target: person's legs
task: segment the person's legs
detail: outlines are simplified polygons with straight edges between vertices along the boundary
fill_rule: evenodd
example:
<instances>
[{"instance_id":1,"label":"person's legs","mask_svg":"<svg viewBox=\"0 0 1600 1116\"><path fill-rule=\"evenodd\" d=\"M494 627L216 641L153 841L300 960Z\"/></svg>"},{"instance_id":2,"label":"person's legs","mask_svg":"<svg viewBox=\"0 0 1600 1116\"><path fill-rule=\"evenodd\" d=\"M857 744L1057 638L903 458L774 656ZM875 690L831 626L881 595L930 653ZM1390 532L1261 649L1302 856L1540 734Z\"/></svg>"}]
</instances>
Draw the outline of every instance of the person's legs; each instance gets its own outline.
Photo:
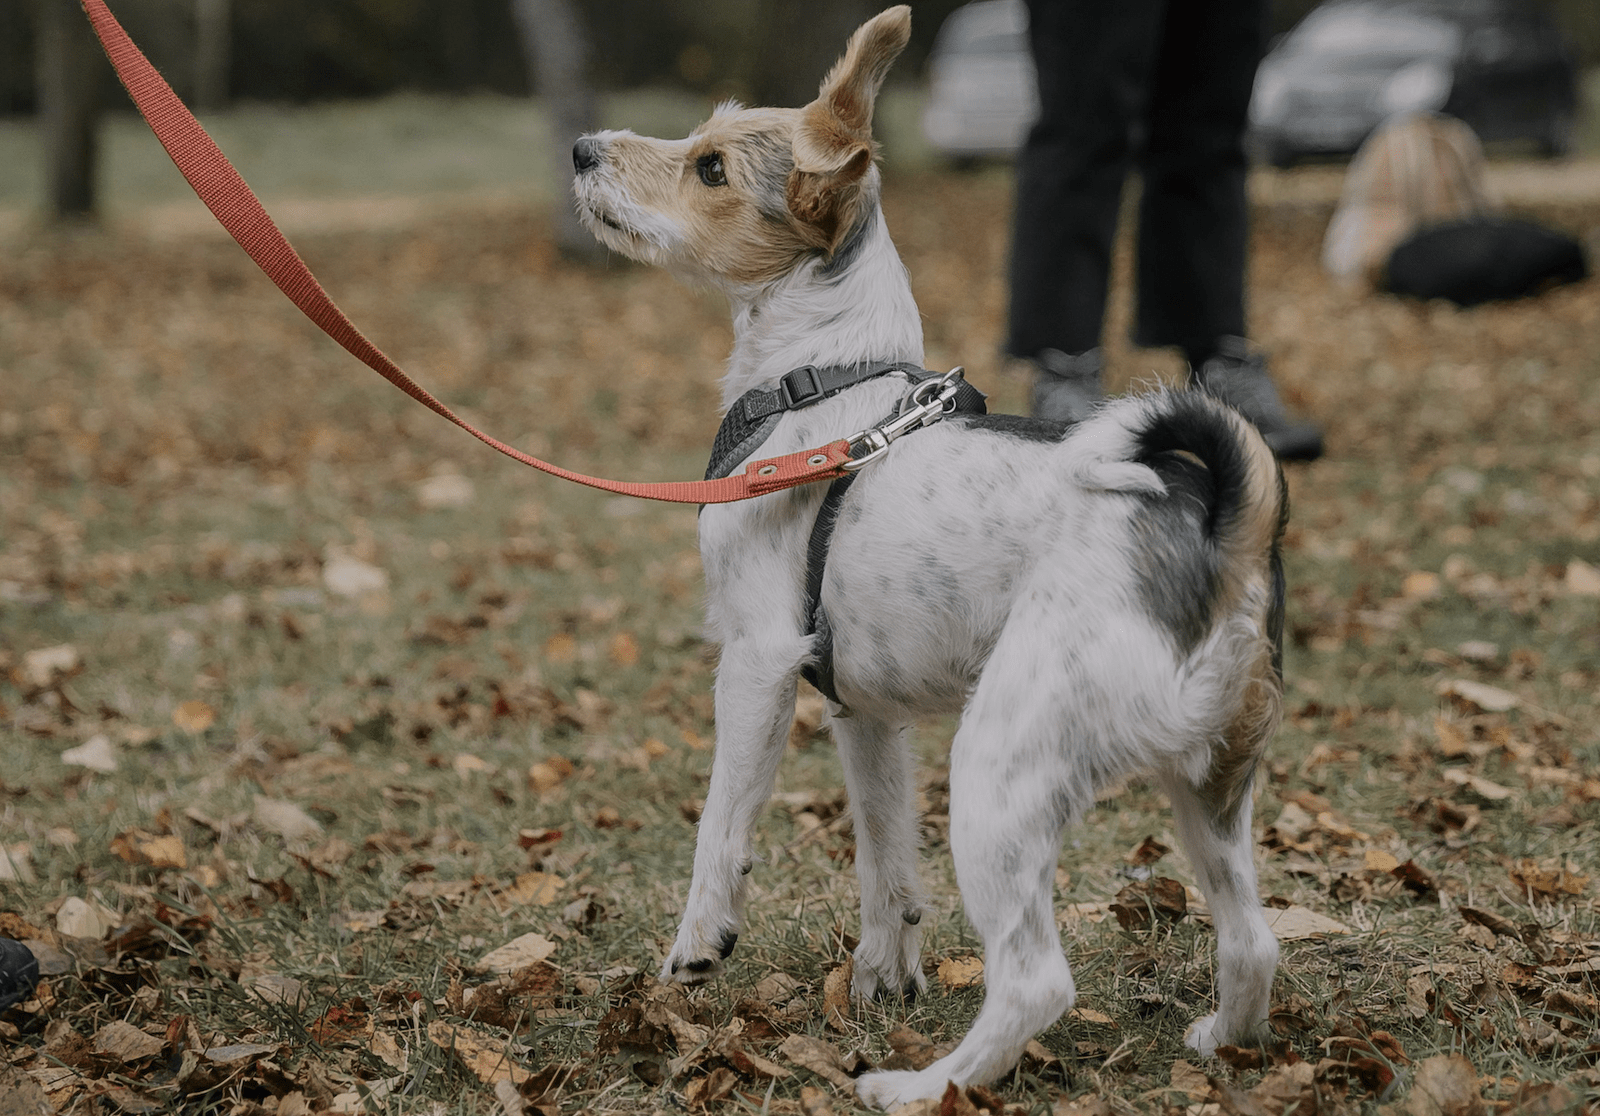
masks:
<instances>
[{"instance_id":1,"label":"person's legs","mask_svg":"<svg viewBox=\"0 0 1600 1116\"><path fill-rule=\"evenodd\" d=\"M1105 310L1112 246L1123 183L1131 163L1130 129L1144 108L1149 70L1154 61L1162 0L1032 0L1029 39L1038 76L1040 114L1018 159L1007 351L1041 366L1033 412L1047 418L1076 420L1099 393L1099 345Z\"/></svg>"},{"instance_id":2,"label":"person's legs","mask_svg":"<svg viewBox=\"0 0 1600 1116\"><path fill-rule=\"evenodd\" d=\"M1138 239L1138 344L1181 347L1197 384L1236 407L1259 428L1275 453L1287 459L1313 459L1323 452L1320 428L1288 415L1267 372L1265 359L1245 342L1244 292L1248 241L1247 163L1243 139L1256 67L1263 50L1267 15L1265 0L1187 0L1168 9L1153 78L1146 139L1140 157L1143 178Z\"/></svg>"},{"instance_id":3,"label":"person's legs","mask_svg":"<svg viewBox=\"0 0 1600 1116\"><path fill-rule=\"evenodd\" d=\"M1217 338L1245 335L1244 294L1247 237L1246 162L1243 137L1256 66L1262 51L1266 12L1264 0L1186 0L1168 7L1152 81L1146 133L1140 159L1143 178L1138 239L1138 344L1154 347L1179 346L1196 366L1212 355Z\"/></svg>"}]
</instances>

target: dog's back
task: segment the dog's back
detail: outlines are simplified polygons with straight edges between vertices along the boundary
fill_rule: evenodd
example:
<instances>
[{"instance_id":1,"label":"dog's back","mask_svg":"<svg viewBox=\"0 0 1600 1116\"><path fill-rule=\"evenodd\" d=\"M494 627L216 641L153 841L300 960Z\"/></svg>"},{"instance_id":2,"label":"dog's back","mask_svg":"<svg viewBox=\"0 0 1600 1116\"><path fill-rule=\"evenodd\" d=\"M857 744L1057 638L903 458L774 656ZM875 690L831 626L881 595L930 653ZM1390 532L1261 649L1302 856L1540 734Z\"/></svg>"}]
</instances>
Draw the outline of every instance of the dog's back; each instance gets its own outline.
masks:
<instances>
[{"instance_id":1,"label":"dog's back","mask_svg":"<svg viewBox=\"0 0 1600 1116\"><path fill-rule=\"evenodd\" d=\"M823 586L822 605L834 639L835 680L846 706L915 709L963 706L981 675L1011 676L1013 710L1055 703L1047 678L1094 710L1066 745L1100 782L1127 769L1176 761L1188 769L1214 755L1216 740L1237 738L1241 753L1226 765L1235 774L1220 791L1234 799L1274 719L1283 588L1277 546L1287 506L1280 471L1258 433L1233 411L1196 391L1161 391L1114 401L1088 422L1063 430L1011 420L954 420L909 440L876 472L869 470L845 500ZM1009 650L1026 665L994 669L993 657Z\"/></svg>"}]
</instances>

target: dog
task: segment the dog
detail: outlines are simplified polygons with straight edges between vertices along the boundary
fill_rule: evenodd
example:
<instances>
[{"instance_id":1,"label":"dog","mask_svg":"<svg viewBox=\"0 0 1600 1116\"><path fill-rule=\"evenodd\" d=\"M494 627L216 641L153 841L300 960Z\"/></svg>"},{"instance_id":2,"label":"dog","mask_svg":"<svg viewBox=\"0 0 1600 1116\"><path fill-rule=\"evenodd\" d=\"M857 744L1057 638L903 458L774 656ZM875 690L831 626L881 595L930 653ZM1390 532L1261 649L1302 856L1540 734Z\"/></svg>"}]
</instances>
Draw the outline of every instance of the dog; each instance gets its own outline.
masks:
<instances>
[{"instance_id":1,"label":"dog","mask_svg":"<svg viewBox=\"0 0 1600 1116\"><path fill-rule=\"evenodd\" d=\"M985 945L985 1002L960 1046L922 1071L870 1072L857 1081L861 1100L884 1108L997 1078L1014 1068L1027 1042L1074 1004L1074 984L1053 917L1052 888L1063 828L1091 808L1097 790L1133 771L1151 772L1171 799L1176 827L1218 928L1218 1010L1190 1026L1185 1041L1201 1054L1256 1036L1265 1023L1278 948L1259 904L1251 841L1252 775L1280 716L1283 579L1279 548L1288 508L1281 470L1259 434L1237 413L1200 392L1165 390L1113 400L1070 428L1005 416L952 415L902 438L860 471L836 507L812 628L807 612L808 551L825 493L819 484L702 510L698 528L707 588L707 634L722 646L715 684L715 754L683 919L660 976L689 984L715 977L741 931L754 828L767 803L788 736L799 676L831 647L830 717L853 813L862 918L851 991L860 998L922 990L919 950L924 906L908 727L923 712L961 711L950 759L950 843L965 911ZM608 248L727 294L735 338L723 382L725 407L779 390L795 370L921 366L920 314L884 221L871 127L876 94L910 34L910 7L898 6L861 25L811 103L797 110L722 105L686 139L666 140L607 130L582 137L573 148L579 217ZM781 413L758 448L772 457L865 429L892 412L909 387L903 372L891 370Z\"/></svg>"}]
</instances>

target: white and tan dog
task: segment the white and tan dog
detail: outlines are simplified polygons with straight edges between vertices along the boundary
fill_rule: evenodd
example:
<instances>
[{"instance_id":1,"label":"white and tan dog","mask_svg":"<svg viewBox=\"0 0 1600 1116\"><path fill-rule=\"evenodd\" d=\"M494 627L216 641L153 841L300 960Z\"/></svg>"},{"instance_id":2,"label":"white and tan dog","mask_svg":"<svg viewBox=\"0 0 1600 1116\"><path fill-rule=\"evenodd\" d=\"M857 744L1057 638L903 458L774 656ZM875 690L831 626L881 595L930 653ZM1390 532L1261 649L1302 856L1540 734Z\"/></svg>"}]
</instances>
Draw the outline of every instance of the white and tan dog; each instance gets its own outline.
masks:
<instances>
[{"instance_id":1,"label":"white and tan dog","mask_svg":"<svg viewBox=\"0 0 1600 1116\"><path fill-rule=\"evenodd\" d=\"M1131 771L1151 771L1171 798L1177 829L1219 930L1218 1007L1186 1035L1199 1053L1251 1038L1264 1025L1278 948L1259 907L1250 833L1252 772L1279 716L1282 578L1277 546L1287 509L1280 471L1262 438L1236 413L1198 392L1164 391L1112 401L1085 423L1063 428L1010 417L954 416L902 439L860 473L841 503L820 593L820 618L831 634L835 702L828 707L852 806L863 911L852 990L861 997L918 990L922 888L908 727L923 712L962 710L951 753L951 846L965 909L985 944L985 999L979 1018L956 1050L921 1072L875 1072L859 1079L860 1097L886 1107L1008 1073L1028 1041L1074 1003L1074 984L1053 917L1052 887L1063 827L1092 807L1097 789ZM686 139L669 141L610 131L581 138L574 150L579 213L610 248L726 292L736 336L724 381L725 405L800 368L922 361L920 317L881 212L871 124L876 93L909 34L910 9L902 5L862 25L812 103L798 110L721 107ZM823 485L705 509L699 523L711 635L723 645L715 690L716 752L684 917L662 978L698 982L716 975L741 929L753 834L783 756L801 669L822 652L804 614L808 545ZM799 450L868 427L890 413L907 389L906 379L891 372L782 415L760 446L761 457Z\"/></svg>"}]
</instances>

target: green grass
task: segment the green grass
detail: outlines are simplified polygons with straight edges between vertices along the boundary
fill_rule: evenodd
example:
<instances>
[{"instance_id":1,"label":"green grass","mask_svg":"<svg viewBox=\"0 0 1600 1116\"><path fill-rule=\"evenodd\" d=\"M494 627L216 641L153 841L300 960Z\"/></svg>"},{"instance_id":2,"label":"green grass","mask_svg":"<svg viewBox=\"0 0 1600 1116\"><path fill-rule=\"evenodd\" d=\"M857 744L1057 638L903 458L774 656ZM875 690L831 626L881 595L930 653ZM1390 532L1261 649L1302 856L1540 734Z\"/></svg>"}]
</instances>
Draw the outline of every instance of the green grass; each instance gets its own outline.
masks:
<instances>
[{"instance_id":1,"label":"green grass","mask_svg":"<svg viewBox=\"0 0 1600 1116\"><path fill-rule=\"evenodd\" d=\"M824 738L797 740L760 829L749 921L726 979L685 999L647 999L683 900L710 759L713 650L702 642L694 511L597 495L519 470L391 391L302 321L229 245L208 237L151 239L133 231L11 234L0 270L0 839L34 878L0 885L0 907L85 959L49 977L46 995L3 1019L14 1065L74 1065L59 1104L117 1084L166 1109L232 1113L297 1090L316 1103L391 1081L374 1111L494 1112L493 1091L428 1035L429 1024L465 1028L531 1071L561 1071L548 1105L562 1112L674 1111L720 1062L662 1038L600 1055L616 1011L655 1002L713 1029L744 1018L749 1048L778 1061L777 1039L798 1030L881 1060L901 1024L941 1042L958 1038L978 1009L982 989L932 987L915 1005L869 1005L836 1030L823 1021L823 985L857 928L849 824L834 824L840 770ZM1263 893L1339 920L1350 934L1286 943L1275 995L1287 1049L1318 1066L1330 1112L1402 1101L1418 1062L1459 1050L1493 1101L1534 1080L1594 1089L1592 1022L1552 991L1595 995L1594 977L1556 971L1599 956L1600 787L1600 598L1574 591L1568 564L1600 565L1600 353L1593 284L1466 313L1333 289L1314 265L1325 211L1286 207L1258 212L1251 323L1293 405L1328 425L1329 458L1292 471L1287 716L1260 781L1258 832L1293 803L1320 821L1261 854ZM312 236L299 246L352 318L424 382L498 435L582 470L654 480L697 476L717 422L715 379L730 336L720 303L629 265L584 270L559 259L537 206L442 207L428 223ZM1163 1110L1186 1023L1209 1008L1213 932L1198 919L1131 933L1109 918L1063 922L1081 1008L1040 1036L1056 1063L1030 1063L996 1090L1029 1112L1092 1093L1127 1111ZM998 360L1009 178L994 169L974 176L892 172L885 200L927 323L930 366L964 363L1002 411L1020 408L1027 384ZM1066 835L1060 904L1103 904L1130 882L1126 854L1148 835L1173 843L1161 797L1136 781ZM978 949L953 887L938 780L952 724L922 725L930 963ZM73 1055L69 1039L123 1019L161 1038L184 1015L207 1048L249 1042L273 1048L217 1081L183 1074L178 1044L135 1066ZM489 950L532 930L556 943L541 984L474 1010L464 994L492 982L471 966ZM1390 1032L1409 1058L1391 1095L1344 1079L1325 1043L1365 1030ZM68 897L96 899L137 929L91 948L58 935L57 908ZM387 589L346 599L324 581L340 553L385 570ZM167 830L183 843L184 868L132 863L113 849ZM1509 689L1520 707L1484 713L1438 693L1453 678ZM72 645L82 669L41 686L29 680L30 652ZM261 801L296 803L323 831L286 840L259 813ZM1112 341L1112 384L1119 387L1172 361ZM60 754L102 735L118 747L114 774L64 764ZM1575 893L1531 893L1516 880L1566 864L1588 879ZM518 877L536 868L563 881L550 903L511 900ZM459 507L426 503L429 477L461 472L473 490ZM1367 859L1413 861L1437 889L1418 896ZM1461 906L1493 911L1514 929L1488 944L1469 930ZM768 1082L739 1074L726 1110L762 1109ZM806 1070L775 1083L769 1111L796 1111ZM298 1001L275 1004L252 990L262 976L299 981ZM1600 216L1593 204L1539 214L1580 231ZM1499 800L1450 780L1454 770L1507 787ZM549 828L561 833L532 859L518 835ZM1250 1088L1260 1072L1209 1063L1208 1071ZM318 189L286 166L270 190ZM1431 969L1432 995L1408 1004L1407 987ZM1462 654L1465 640L1496 644L1488 659ZM366 134L361 109L331 131ZM1188 881L1176 854L1154 870ZM376 1053L404 1047L404 1073Z\"/></svg>"}]
</instances>

